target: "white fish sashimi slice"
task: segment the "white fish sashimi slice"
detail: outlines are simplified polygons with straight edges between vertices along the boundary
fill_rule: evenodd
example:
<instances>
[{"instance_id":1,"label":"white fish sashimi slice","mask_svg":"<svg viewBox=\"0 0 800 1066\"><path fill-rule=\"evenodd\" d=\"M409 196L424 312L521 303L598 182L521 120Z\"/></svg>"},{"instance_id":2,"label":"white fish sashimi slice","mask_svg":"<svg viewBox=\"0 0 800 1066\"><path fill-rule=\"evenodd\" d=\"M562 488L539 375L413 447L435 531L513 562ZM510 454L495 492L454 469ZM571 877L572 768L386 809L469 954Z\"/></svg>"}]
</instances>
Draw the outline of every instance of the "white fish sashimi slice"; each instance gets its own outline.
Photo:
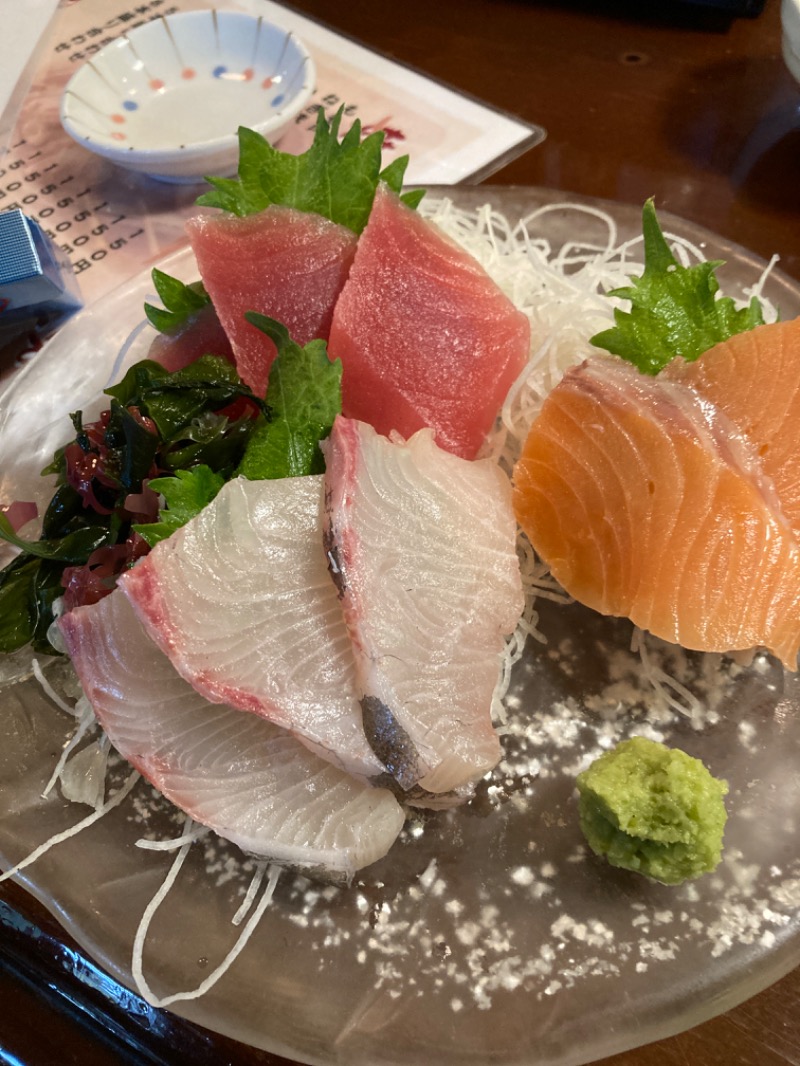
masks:
<instances>
[{"instance_id":1,"label":"white fish sashimi slice","mask_svg":"<svg viewBox=\"0 0 800 1066\"><path fill-rule=\"evenodd\" d=\"M405 789L417 787L440 794L474 782L499 761L500 745L491 721L491 700L506 635L514 630L524 603L515 545L516 531L509 478L490 460L470 462L437 448L431 430L421 430L405 443L380 436L364 423L339 417L326 446L326 545L355 652L365 732L385 766Z\"/></svg>"},{"instance_id":2,"label":"white fish sashimi slice","mask_svg":"<svg viewBox=\"0 0 800 1066\"><path fill-rule=\"evenodd\" d=\"M247 852L303 868L320 868L346 876L384 856L397 836L405 818L392 793L371 787L320 759L283 730L254 715L209 702L181 678L145 632L126 598L118 589L95 605L75 609L61 619L60 625L74 665L97 718L115 748L176 806Z\"/></svg>"},{"instance_id":3,"label":"white fish sashimi slice","mask_svg":"<svg viewBox=\"0 0 800 1066\"><path fill-rule=\"evenodd\" d=\"M152 639L169 658L176 670L207 699L250 711L286 728L316 753L349 772L371 779L384 772L366 740L356 693L354 659L335 590L328 574L321 536L321 476L252 482L239 478L227 483L209 507L159 545L119 582Z\"/></svg>"}]
</instances>

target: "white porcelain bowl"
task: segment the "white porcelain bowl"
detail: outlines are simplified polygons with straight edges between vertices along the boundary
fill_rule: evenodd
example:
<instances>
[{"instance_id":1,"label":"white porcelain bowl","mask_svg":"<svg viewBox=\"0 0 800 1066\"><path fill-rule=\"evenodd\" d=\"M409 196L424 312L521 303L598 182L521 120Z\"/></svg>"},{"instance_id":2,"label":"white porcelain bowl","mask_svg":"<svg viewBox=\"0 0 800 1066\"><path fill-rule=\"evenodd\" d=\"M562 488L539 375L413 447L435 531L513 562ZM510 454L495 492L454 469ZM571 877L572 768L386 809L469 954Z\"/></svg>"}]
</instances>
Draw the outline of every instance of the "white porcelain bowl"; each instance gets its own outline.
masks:
<instances>
[{"instance_id":1,"label":"white porcelain bowl","mask_svg":"<svg viewBox=\"0 0 800 1066\"><path fill-rule=\"evenodd\" d=\"M206 176L228 176L236 172L238 157L237 127L250 126L273 144L308 101L314 87L315 66L305 47L295 35L259 17L233 11L199 10L161 17L121 36L78 69L62 95L61 120L66 131L84 147L124 167L170 182L198 182Z\"/></svg>"}]
</instances>

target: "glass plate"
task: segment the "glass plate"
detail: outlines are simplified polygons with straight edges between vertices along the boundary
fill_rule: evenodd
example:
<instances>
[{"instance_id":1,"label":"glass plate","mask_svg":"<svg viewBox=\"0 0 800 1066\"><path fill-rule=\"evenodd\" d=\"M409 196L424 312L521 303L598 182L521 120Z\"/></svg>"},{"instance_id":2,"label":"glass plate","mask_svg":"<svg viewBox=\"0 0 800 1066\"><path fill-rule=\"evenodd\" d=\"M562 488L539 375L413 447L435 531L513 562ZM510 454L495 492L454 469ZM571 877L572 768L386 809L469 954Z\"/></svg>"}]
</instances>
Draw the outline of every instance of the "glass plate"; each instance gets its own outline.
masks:
<instances>
[{"instance_id":1,"label":"glass plate","mask_svg":"<svg viewBox=\"0 0 800 1066\"><path fill-rule=\"evenodd\" d=\"M763 655L746 665L714 656L688 656L651 641L648 655L685 679L705 700L700 722L670 713L653 723L641 710L653 698L630 652L631 626L544 601L539 622L549 644L531 643L513 678L504 760L467 808L413 816L388 856L347 886L313 884L286 871L252 940L227 974L201 999L175 1005L184 1017L253 1045L312 1064L358 1066L574 1066L680 1031L728 1008L765 987L800 962L800 773L799 681ZM700 757L730 784L724 861L717 872L687 886L668 888L611 868L585 851L577 822L574 777L587 759L616 738L638 732L654 733ZM142 782L127 802L85 832L55 847L19 877L97 961L130 986L131 946L140 917L166 874L172 856L138 849L138 837L177 835L181 820ZM122 368L109 366L152 293L145 274L71 321L17 378L2 399L0 498L25 493L65 432L64 414L94 405L100 388ZM159 996L196 987L237 937L231 921L249 882L249 866L221 842L197 843L151 927L144 956L145 975ZM4 742L0 751L0 859L8 868L53 833L74 824L87 809L40 797L71 724L29 679L1 691ZM735 296L759 277L761 260L699 228L663 215L668 228L703 245L708 258L723 258L722 289ZM463 207L491 202L512 217L565 197L547 190L482 188L448 190ZM604 227L585 214L578 234L573 213L545 213L540 224L556 247L566 241L605 242ZM800 286L774 272L764 290L787 318L800 313ZM599 203L612 213L623 237L639 233L639 208ZM182 252L162 264L189 281L195 272L190 253Z\"/></svg>"}]
</instances>

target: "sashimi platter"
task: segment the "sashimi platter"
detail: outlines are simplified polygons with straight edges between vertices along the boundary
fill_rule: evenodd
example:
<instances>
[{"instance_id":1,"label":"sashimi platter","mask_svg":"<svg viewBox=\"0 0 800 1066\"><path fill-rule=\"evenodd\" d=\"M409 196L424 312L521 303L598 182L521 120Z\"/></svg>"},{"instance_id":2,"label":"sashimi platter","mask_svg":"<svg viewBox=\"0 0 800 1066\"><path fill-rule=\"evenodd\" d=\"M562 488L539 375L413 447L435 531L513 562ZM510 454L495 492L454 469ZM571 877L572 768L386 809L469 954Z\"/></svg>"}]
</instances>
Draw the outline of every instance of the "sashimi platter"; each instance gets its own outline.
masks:
<instances>
[{"instance_id":1,"label":"sashimi platter","mask_svg":"<svg viewBox=\"0 0 800 1066\"><path fill-rule=\"evenodd\" d=\"M0 865L48 907L96 962L147 1001L247 1043L316 1066L577 1066L684 1029L744 1000L800 963L800 689L800 479L794 459L800 416L800 286L770 264L648 203L626 207L534 189L404 189L404 160L381 169L381 134L340 133L340 116L319 118L313 147L293 158L242 128L238 179L211 179L187 228L189 246L73 318L20 373L0 399Z\"/></svg>"}]
</instances>

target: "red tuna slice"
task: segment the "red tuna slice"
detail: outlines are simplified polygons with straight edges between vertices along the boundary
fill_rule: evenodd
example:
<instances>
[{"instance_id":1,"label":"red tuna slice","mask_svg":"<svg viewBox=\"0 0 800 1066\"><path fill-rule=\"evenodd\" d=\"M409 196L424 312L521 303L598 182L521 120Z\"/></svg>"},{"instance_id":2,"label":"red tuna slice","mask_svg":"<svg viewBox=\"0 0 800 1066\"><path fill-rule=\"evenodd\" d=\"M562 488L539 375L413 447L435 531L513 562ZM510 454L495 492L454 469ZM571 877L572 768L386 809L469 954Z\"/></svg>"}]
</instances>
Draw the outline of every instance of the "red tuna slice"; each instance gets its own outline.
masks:
<instances>
[{"instance_id":1,"label":"red tuna slice","mask_svg":"<svg viewBox=\"0 0 800 1066\"><path fill-rule=\"evenodd\" d=\"M385 855L399 832L405 818L391 793L373 788L321 760L278 726L223 705L209 703L180 677L144 631L125 596L118 589L97 604L76 609L61 618L60 625L70 656L98 720L116 749L176 806L247 852L301 867L323 868L346 876Z\"/></svg>"},{"instance_id":2,"label":"red tuna slice","mask_svg":"<svg viewBox=\"0 0 800 1066\"><path fill-rule=\"evenodd\" d=\"M351 272L334 311L328 354L343 361L343 414L368 422L386 436L394 429L406 438L427 425L435 429L438 445L464 458L473 458L480 449L511 386L527 361L530 338L530 324L473 258L381 184L378 189L367 227L361 236Z\"/></svg>"},{"instance_id":3,"label":"red tuna slice","mask_svg":"<svg viewBox=\"0 0 800 1066\"><path fill-rule=\"evenodd\" d=\"M234 363L233 351L230 340L220 322L215 307L209 304L201 309L180 329L174 333L159 333L152 342L147 357L157 362L172 373L183 369L205 354L216 355Z\"/></svg>"},{"instance_id":4,"label":"red tuna slice","mask_svg":"<svg viewBox=\"0 0 800 1066\"><path fill-rule=\"evenodd\" d=\"M322 542L322 477L318 476L267 481L231 480L209 506L169 538L161 542L118 582L135 608L149 636L168 657L179 674L207 699L254 713L287 729L319 756L360 777L373 778L384 772L364 734L355 687L355 663L336 593L328 573Z\"/></svg>"},{"instance_id":5,"label":"red tuna slice","mask_svg":"<svg viewBox=\"0 0 800 1066\"><path fill-rule=\"evenodd\" d=\"M242 219L233 215L199 216L189 220L187 230L204 285L234 348L238 373L259 397L266 393L269 370L277 352L272 341L243 318L247 311L258 311L283 323L296 343L305 344L314 339L328 339L333 308L350 269L358 238L348 229L316 215L274 205L257 214Z\"/></svg>"},{"instance_id":6,"label":"red tuna slice","mask_svg":"<svg viewBox=\"0 0 800 1066\"><path fill-rule=\"evenodd\" d=\"M364 423L338 417L326 445L326 548L354 648L365 730L378 755L403 788L442 794L467 787L496 765L501 749L491 721L492 694L499 675L505 636L514 630L524 603L515 545L516 533L509 478L490 460L467 461L436 446L431 429L419 431L406 444L388 440Z\"/></svg>"},{"instance_id":7,"label":"red tuna slice","mask_svg":"<svg viewBox=\"0 0 800 1066\"><path fill-rule=\"evenodd\" d=\"M784 513L796 536L800 536L800 465L797 458L800 451L800 318L763 325L734 336L716 345L695 361L673 360L664 370L661 376L688 385L726 414L757 450L764 471L774 482Z\"/></svg>"}]
</instances>

